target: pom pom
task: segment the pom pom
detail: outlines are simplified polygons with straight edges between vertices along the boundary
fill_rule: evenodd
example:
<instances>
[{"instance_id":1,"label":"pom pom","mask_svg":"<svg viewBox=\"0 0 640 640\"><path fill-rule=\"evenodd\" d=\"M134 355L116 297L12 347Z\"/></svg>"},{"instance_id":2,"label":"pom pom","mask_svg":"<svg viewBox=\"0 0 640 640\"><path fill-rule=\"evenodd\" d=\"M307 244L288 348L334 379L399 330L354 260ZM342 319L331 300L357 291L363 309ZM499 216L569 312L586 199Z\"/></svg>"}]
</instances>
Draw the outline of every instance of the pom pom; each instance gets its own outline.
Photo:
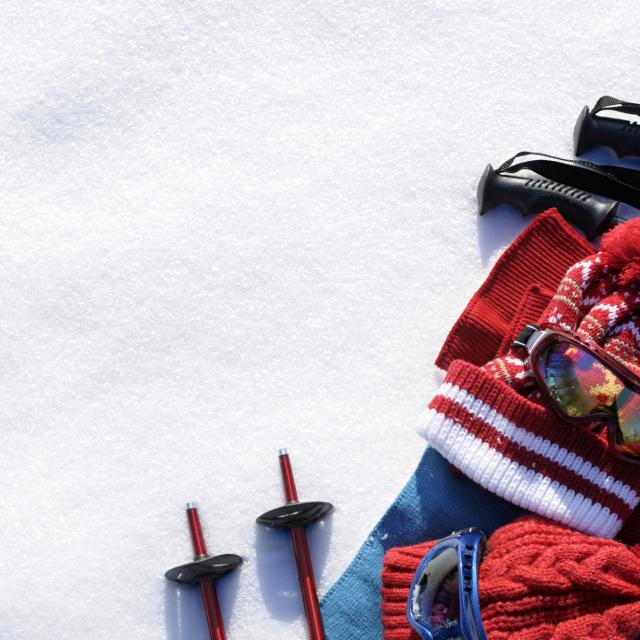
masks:
<instances>
[{"instance_id":1,"label":"pom pom","mask_svg":"<svg viewBox=\"0 0 640 640\"><path fill-rule=\"evenodd\" d=\"M612 268L619 271L621 275L620 283L624 286L636 281L640 282L640 218L636 218L614 228L603 236L601 248L607 255L608 264Z\"/></svg>"}]
</instances>

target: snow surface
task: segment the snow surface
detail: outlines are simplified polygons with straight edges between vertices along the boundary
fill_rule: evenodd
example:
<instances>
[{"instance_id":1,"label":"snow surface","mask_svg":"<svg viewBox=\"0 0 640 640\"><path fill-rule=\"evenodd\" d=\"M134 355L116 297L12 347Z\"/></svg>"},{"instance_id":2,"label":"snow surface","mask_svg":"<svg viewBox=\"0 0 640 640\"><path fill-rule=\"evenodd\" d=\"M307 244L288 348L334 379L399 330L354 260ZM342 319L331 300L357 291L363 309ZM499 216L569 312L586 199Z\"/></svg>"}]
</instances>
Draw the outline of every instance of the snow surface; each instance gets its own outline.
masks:
<instances>
[{"instance_id":1,"label":"snow surface","mask_svg":"<svg viewBox=\"0 0 640 640\"><path fill-rule=\"evenodd\" d=\"M640 18L636 2L357 2L156 0L150 3L95 1L66 3L6 0L2 7L0 130L0 312L1 524L0 640L194 640L206 637L197 590L177 588L163 579L164 570L192 557L183 510L186 501L199 501L211 552L237 552L248 559L242 571L221 582L219 589L230 638L303 638L304 628L288 539L256 530L256 515L282 502L276 450L289 446L302 498L333 500L336 514L310 535L321 593L334 582L412 471L424 446L413 425L440 378L432 362L449 328L500 252L527 222L506 209L476 218L475 187L486 162L499 163L522 149L570 155L572 127L581 108L604 93L638 100L637 40Z\"/></svg>"}]
</instances>

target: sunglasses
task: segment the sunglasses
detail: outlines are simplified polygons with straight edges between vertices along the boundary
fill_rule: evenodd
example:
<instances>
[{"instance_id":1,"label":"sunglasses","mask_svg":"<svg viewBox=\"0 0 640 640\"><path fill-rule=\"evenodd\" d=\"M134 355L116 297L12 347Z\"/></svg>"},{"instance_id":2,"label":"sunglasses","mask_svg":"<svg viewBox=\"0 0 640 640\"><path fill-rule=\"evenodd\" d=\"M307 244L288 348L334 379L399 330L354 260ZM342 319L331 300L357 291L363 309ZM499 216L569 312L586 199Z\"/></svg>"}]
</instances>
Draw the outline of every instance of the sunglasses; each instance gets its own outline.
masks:
<instances>
[{"instance_id":1,"label":"sunglasses","mask_svg":"<svg viewBox=\"0 0 640 640\"><path fill-rule=\"evenodd\" d=\"M609 447L613 454L629 463L640 464L640 377L596 344L584 341L574 334L558 330L542 329L529 324L515 343L527 349L530 367L543 395L548 399L555 412L565 421L586 424L601 420L606 422Z\"/></svg>"},{"instance_id":2,"label":"sunglasses","mask_svg":"<svg viewBox=\"0 0 640 640\"><path fill-rule=\"evenodd\" d=\"M478 590L478 570L486 547L486 536L480 529L472 528L455 532L438 542L426 555L419 566L411 585L407 607L407 617L411 626L423 640L488 640L481 620Z\"/></svg>"}]
</instances>

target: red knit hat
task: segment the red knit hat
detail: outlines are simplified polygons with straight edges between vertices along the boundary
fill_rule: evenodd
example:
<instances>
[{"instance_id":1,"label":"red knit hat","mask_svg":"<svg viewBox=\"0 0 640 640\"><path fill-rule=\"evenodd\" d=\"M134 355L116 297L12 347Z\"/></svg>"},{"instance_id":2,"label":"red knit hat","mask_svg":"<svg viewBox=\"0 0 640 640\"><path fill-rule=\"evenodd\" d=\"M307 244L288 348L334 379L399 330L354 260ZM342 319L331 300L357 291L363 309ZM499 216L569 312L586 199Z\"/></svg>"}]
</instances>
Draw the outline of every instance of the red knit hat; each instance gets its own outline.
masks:
<instances>
[{"instance_id":1,"label":"red knit hat","mask_svg":"<svg viewBox=\"0 0 640 640\"><path fill-rule=\"evenodd\" d=\"M449 367L445 381L421 420L420 431L439 452L464 473L487 489L520 506L588 533L614 538L640 501L640 468L613 457L604 438L579 426L571 425L561 420L536 397L533 377L519 352L511 352L480 368L458 360ZM604 237L601 251L579 262L570 268L541 320L578 333L597 342L629 366L640 369L640 218L618 227Z\"/></svg>"},{"instance_id":2,"label":"red knit hat","mask_svg":"<svg viewBox=\"0 0 640 640\"><path fill-rule=\"evenodd\" d=\"M621 543L583 534L537 516L528 516L497 530L489 539L487 554L480 567L479 586L482 619L489 640L635 640L640 637L640 557ZM418 636L411 630L406 617L406 604L412 579L422 558L437 542L433 541L410 547L392 549L386 554L382 576L382 618L385 640L417 640Z\"/></svg>"}]
</instances>

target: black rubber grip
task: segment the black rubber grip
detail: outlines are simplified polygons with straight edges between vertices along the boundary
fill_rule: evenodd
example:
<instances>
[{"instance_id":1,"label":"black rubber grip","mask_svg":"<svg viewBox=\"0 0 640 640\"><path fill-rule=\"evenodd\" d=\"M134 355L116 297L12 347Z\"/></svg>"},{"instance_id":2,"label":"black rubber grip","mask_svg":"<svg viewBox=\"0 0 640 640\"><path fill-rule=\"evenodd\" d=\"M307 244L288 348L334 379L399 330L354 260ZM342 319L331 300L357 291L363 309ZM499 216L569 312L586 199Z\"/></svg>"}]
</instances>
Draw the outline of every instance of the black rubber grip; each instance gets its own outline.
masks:
<instances>
[{"instance_id":1,"label":"black rubber grip","mask_svg":"<svg viewBox=\"0 0 640 640\"><path fill-rule=\"evenodd\" d=\"M595 115L585 106L579 116L574 129L574 150L576 155L580 155L590 148L597 146L605 146L612 149L618 157L631 155L640 157L640 123L626 120Z\"/></svg>"},{"instance_id":2,"label":"black rubber grip","mask_svg":"<svg viewBox=\"0 0 640 640\"><path fill-rule=\"evenodd\" d=\"M478 205L481 216L490 208L504 204L516 206L524 216L538 213L555 206L565 219L583 231L589 240L594 239L610 226L619 206L619 201L598 198L578 188L560 183L530 171L524 171L517 175L498 172L489 164L485 169L478 186Z\"/></svg>"}]
</instances>

